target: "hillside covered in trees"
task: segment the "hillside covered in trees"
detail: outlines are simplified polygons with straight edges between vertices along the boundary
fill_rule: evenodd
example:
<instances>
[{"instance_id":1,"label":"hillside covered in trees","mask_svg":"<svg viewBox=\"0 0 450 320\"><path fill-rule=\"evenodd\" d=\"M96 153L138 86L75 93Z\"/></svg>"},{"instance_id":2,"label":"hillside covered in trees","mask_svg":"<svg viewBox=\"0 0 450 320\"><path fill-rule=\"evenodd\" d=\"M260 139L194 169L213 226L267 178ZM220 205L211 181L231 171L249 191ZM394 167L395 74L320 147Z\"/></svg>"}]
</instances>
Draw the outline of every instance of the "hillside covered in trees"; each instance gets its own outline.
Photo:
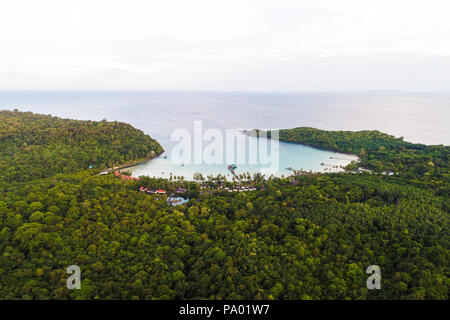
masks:
<instances>
[{"instance_id":1,"label":"hillside covered in trees","mask_svg":"<svg viewBox=\"0 0 450 320\"><path fill-rule=\"evenodd\" d=\"M154 179L145 176L138 180L123 180L113 175L97 176L98 170L85 170L92 159L78 158L63 160L60 151L65 145L72 145L86 155L92 155L96 149L114 153L114 161L99 157L96 168L143 157L151 150L159 151L157 143L128 125L104 122L78 122L88 130L105 132L104 136L90 134L85 143L70 137L77 125L68 120L28 114L6 112L2 117L15 119L2 126L1 142L9 148L1 151L2 168L0 210L0 299L355 299L448 299L450 250L448 178L448 146L407 148L407 143L384 134L356 133L337 133L315 130L313 135L286 131L283 139L342 151L348 143L347 152L364 149L363 164L375 159L388 169L398 171L398 175L336 173L303 175L285 178L253 178L257 191L230 193L213 188L222 181L212 180L206 182L214 192L200 192L199 183L193 181ZM173 206L167 203L166 195L150 195L140 191L140 187L156 187L157 185L175 193L179 187L187 189L190 200L183 205ZM25 156L24 144L36 146L44 154L54 154L55 162L66 164L46 167L45 161L30 163L32 156ZM75 264L82 269L82 290L69 290L66 286L66 267ZM382 277L382 290L367 290L367 266L380 265ZM52 138L34 138L24 123L41 130L54 127ZM26 172L35 163L49 169L43 177ZM423 171L413 169L423 161L433 162L434 167ZM110 150L106 147L112 139L128 146ZM15 168L15 180L4 173L10 167ZM385 159L379 153L381 147L391 151ZM108 127L115 135L107 140ZM23 127L27 134L12 128Z\"/></svg>"},{"instance_id":2,"label":"hillside covered in trees","mask_svg":"<svg viewBox=\"0 0 450 320\"><path fill-rule=\"evenodd\" d=\"M404 141L402 137L398 138L375 130L369 131L329 131L306 127L279 130L279 139L282 141L302 144L327 150L358 155L360 159L359 163L350 164L346 169L353 170L360 166L378 173L385 172L394 172L401 175L409 183L425 186L433 189L440 194L448 196L450 191L448 182L450 178L450 146L436 145L429 146L421 144L415 144ZM255 135L260 135L261 130L255 130ZM270 130L266 136L271 137Z\"/></svg>"},{"instance_id":3,"label":"hillside covered in trees","mask_svg":"<svg viewBox=\"0 0 450 320\"><path fill-rule=\"evenodd\" d=\"M45 115L34 114L30 112L6 111L0 111L0 170L1 174L0 179L7 182L22 181L46 177L63 172L67 173L82 169L86 169L90 166L97 168L103 168L143 158L151 157L153 150L157 155L164 151L158 142L126 123L101 121L100 122L63 119Z\"/></svg>"}]
</instances>

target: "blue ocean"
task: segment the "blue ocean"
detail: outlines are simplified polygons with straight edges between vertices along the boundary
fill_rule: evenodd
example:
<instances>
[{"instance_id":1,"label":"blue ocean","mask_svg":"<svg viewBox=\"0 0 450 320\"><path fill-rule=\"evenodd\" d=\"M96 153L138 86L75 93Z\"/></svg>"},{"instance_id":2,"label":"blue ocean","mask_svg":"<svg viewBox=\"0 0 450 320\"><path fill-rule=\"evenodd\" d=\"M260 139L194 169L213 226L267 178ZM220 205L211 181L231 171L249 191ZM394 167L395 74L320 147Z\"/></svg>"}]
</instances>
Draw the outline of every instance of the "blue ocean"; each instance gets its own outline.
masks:
<instances>
[{"instance_id":1,"label":"blue ocean","mask_svg":"<svg viewBox=\"0 0 450 320\"><path fill-rule=\"evenodd\" d=\"M272 93L212 92L158 92L136 91L0 91L0 109L15 109L75 119L119 121L127 122L149 134L160 142L166 151L163 156L133 168L133 175L169 176L170 174L190 177L195 171L205 175L221 173L225 175L229 173L225 164L199 165L186 163L182 165L171 162L171 151L177 142L171 140L172 133L179 128L192 132L195 121L201 121L204 129L216 129L220 131L256 128L268 129L300 127L305 126L328 130L379 130L398 137L403 136L406 141L428 144L450 144L450 93L381 93L377 92L359 93ZM337 155L330 152L293 144L279 143L279 175L288 174L287 167L298 169L321 171L346 164L354 158L348 155ZM237 167L237 173L249 172L253 173L261 170L258 166L243 164Z\"/></svg>"}]
</instances>

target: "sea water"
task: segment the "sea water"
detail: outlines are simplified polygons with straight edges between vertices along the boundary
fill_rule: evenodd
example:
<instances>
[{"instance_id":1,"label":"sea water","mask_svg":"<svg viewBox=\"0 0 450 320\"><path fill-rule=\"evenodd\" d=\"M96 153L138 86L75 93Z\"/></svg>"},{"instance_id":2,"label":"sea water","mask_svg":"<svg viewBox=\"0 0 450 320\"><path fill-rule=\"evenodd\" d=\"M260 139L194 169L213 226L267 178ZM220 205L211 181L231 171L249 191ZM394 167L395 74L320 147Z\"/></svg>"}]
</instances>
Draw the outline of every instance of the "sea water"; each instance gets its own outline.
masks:
<instances>
[{"instance_id":1,"label":"sea water","mask_svg":"<svg viewBox=\"0 0 450 320\"><path fill-rule=\"evenodd\" d=\"M171 175L190 177L195 171L204 174L230 174L227 168L228 163L207 166L194 164L176 165L171 160L171 151L177 142L171 140L172 133L177 129L183 128L192 133L194 121L201 121L205 130L209 128L217 129L225 133L226 129L253 128L271 129L300 127L305 126L328 130L379 130L398 137L403 136L406 141L429 144L450 144L450 93L269 93L175 92L118 91L0 91L0 109L16 109L76 119L120 121L127 122L149 134L160 142L166 151L167 159L163 156L133 168L133 175L150 175L167 177ZM355 158L347 155L335 155L331 152L289 143L280 143L279 148L280 161L278 175L289 174L287 167L298 169L320 171L328 170L334 166L344 165ZM237 174L248 172L261 172L261 166L238 164Z\"/></svg>"}]
</instances>

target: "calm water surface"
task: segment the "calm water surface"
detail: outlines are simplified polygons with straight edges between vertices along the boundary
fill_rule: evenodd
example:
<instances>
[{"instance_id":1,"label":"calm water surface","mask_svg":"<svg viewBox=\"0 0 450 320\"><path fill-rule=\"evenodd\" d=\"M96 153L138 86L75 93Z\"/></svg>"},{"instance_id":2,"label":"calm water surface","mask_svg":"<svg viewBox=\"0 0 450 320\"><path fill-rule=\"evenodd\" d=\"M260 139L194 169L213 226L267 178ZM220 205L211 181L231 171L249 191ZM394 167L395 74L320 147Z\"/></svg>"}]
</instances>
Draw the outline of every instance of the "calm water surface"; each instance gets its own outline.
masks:
<instances>
[{"instance_id":1,"label":"calm water surface","mask_svg":"<svg viewBox=\"0 0 450 320\"><path fill-rule=\"evenodd\" d=\"M203 121L203 129L215 128L220 130L246 128L288 128L306 126L329 130L362 130L375 129L397 136L402 136L408 141L429 144L450 144L450 93L433 94L405 93L350 93L346 94L318 93L313 94L297 93L223 93L201 92L149 92L51 91L0 91L0 109L10 109L17 108L22 111L29 111L77 119L103 120L103 119L127 122L149 134L164 146L168 159L161 157L133 169L133 175L148 174L158 176L168 176L171 171L175 175L190 176L194 171L205 174L228 173L225 165L202 166L188 165L182 166L174 165L170 159L172 147L177 143L171 140L171 134L175 129L184 128L192 133L194 121ZM280 174L288 174L285 168L291 166L296 169L315 170L323 170L328 166L320 166L321 162L333 165L343 165L349 157L333 155L342 159L331 159L332 153L302 146L280 143ZM261 167L238 165L237 173L246 172L258 172Z\"/></svg>"}]
</instances>

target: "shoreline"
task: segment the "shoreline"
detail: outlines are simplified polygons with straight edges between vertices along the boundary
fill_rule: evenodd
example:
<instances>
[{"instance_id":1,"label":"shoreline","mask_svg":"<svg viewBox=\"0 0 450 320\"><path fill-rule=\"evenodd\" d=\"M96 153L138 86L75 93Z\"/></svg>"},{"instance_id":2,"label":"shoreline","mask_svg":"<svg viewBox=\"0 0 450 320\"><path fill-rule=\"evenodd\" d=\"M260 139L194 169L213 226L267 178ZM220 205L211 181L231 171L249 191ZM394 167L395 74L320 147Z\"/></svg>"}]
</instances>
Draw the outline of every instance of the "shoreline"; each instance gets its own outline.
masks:
<instances>
[{"instance_id":1,"label":"shoreline","mask_svg":"<svg viewBox=\"0 0 450 320\"><path fill-rule=\"evenodd\" d=\"M351 172L345 169L345 167L354 162L359 161L359 157L353 155L347 159L331 159L331 161L336 163L331 164L325 160L323 165L318 165L316 169L312 169L307 171L298 167L299 168L286 169L281 165L276 172L272 172L274 177L288 177L295 176L295 172L302 171L308 174L323 174L344 173ZM175 176L183 176L186 181L195 181L194 174L196 172L188 167L186 172L180 172L169 170L165 167L156 166L150 171L146 172L131 170L131 176L146 176L154 178L169 179L170 175ZM215 173L215 170L208 170L208 165L204 164L199 172L205 177L211 175L216 176L221 175L228 179L232 179L232 177L228 177L229 172L224 169L224 172ZM129 167L136 169L140 163L141 164L148 162L156 157L139 161L120 166L121 170ZM252 177L255 172L251 171L241 171L236 175L245 175L250 174ZM269 178L271 175L258 170L259 173L264 174L265 178ZM313 148L317 150L322 150L318 148ZM330 158L335 157L332 154ZM226 164L222 165L226 168ZM340 154L336 152L331 152L333 153ZM295 144L301 146L301 144ZM329 152L328 150L323 150Z\"/></svg>"},{"instance_id":2,"label":"shoreline","mask_svg":"<svg viewBox=\"0 0 450 320\"><path fill-rule=\"evenodd\" d=\"M341 158L330 156L330 159L334 161L337 160L345 162L345 165L321 163L322 170L314 170L304 171L304 173L313 174L347 173L352 171L346 169L347 166L353 163L360 163L361 158L355 154L322 148L316 146L279 139L280 142L298 145L322 151L330 152L337 155L342 155L349 156L349 159ZM111 168L109 168L105 171L110 172L113 170L121 171L128 168L135 167L139 165L150 161L158 157L166 151L164 149L161 153L152 155L152 156L137 160ZM291 168L294 169L286 172L280 167L275 177L288 177L295 176L294 171L299 171L295 168ZM249 137L260 138L251 132L255 129L236 129L239 133ZM156 175L147 174L144 176L167 179L169 178ZM240 174L253 174L247 170L246 172L240 172ZM187 176L183 175L186 180L191 180ZM269 136L265 139L271 139ZM133 172L130 173L133 177ZM169 172L175 175L175 173Z\"/></svg>"},{"instance_id":3,"label":"shoreline","mask_svg":"<svg viewBox=\"0 0 450 320\"><path fill-rule=\"evenodd\" d=\"M164 149L163 152L159 153L160 154L155 153L151 156L143 158L130 162L120 165L111 168L107 168L106 170L103 170L103 172L109 172L115 170L120 172L122 170L131 167L150 161L155 158L164 153Z\"/></svg>"},{"instance_id":4,"label":"shoreline","mask_svg":"<svg viewBox=\"0 0 450 320\"><path fill-rule=\"evenodd\" d=\"M357 158L352 160L348 159L338 159L341 160L349 160L350 162L347 166L353 162L360 163L361 159L358 155L346 152L333 150L331 149L327 149L304 143L298 143L290 141L286 141L286 140L280 138L278 141L285 143L288 143L297 145L301 145L307 147L313 148L317 150L332 152L337 154L341 154ZM254 134L251 133L258 129L239 129L240 133L247 136L256 138L260 138L258 135ZM333 172L346 172L348 171L344 168L332 168L336 171ZM266 131L280 130L282 129L272 129L270 130L264 130ZM262 138L271 139L271 137L262 137ZM329 172L332 173L331 169ZM321 171L317 171L315 172L319 172ZM328 164L327 167L329 167Z\"/></svg>"},{"instance_id":5,"label":"shoreline","mask_svg":"<svg viewBox=\"0 0 450 320\"><path fill-rule=\"evenodd\" d=\"M352 171L345 168L353 163L360 164L361 158L355 154L336 151L306 144L292 142L279 139L280 142L306 147L321 151L325 151L334 154L328 158L333 162L338 162L338 163L331 164L326 161L320 163L320 169L312 169L308 171L305 171L299 168L293 168L285 172L282 167L278 168L277 172L270 175L265 175L267 178L273 175L275 177L291 177L295 176L294 172L299 171L309 174L322 174L345 173L351 172ZM155 154L154 156L142 159L108 169L108 171L115 170L121 171L127 168L136 167L141 164L148 162L159 156L165 152L165 150L159 154ZM255 129L244 129L236 129L241 135L257 138L259 137L251 132ZM155 178L169 179L169 175L161 173L164 175L155 174L151 174L148 172L144 174L138 174ZM192 181L196 180L190 174L181 174L185 180ZM252 171L246 171L238 173L246 175L248 174L253 175ZM167 171L168 174L178 176L176 172ZM202 175L213 175L215 174L210 172L208 173L202 173ZM134 170L130 171L131 176L134 176ZM344 162L346 164L339 164L339 162ZM216 175L224 175L223 173L219 173ZM339 159L339 155L344 156ZM345 155L348 159L344 158ZM155 171L160 171L159 169Z\"/></svg>"}]
</instances>

